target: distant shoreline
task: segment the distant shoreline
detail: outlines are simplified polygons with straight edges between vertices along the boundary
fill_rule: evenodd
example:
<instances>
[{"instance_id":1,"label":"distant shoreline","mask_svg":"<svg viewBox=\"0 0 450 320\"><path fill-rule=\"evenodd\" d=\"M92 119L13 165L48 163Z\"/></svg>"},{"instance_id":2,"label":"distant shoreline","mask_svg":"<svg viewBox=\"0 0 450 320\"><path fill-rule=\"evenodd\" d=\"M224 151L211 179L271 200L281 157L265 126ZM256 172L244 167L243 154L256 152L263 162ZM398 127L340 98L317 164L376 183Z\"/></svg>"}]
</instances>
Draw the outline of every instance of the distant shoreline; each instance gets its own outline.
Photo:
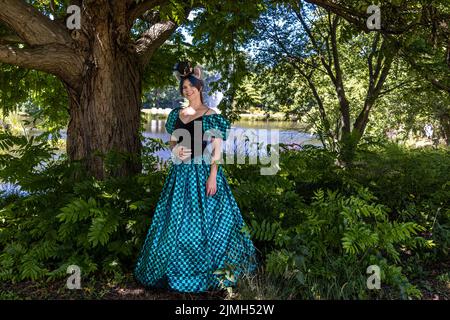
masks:
<instances>
[{"instance_id":1,"label":"distant shoreline","mask_svg":"<svg viewBox=\"0 0 450 320\"><path fill-rule=\"evenodd\" d=\"M271 113L270 112L268 120L266 114L262 113L240 113L241 120L258 120L267 121L265 120L274 121L291 121L295 122L297 120L285 120L284 118L285 114L281 112ZM154 115L158 116L160 115L167 116L172 109L170 108L141 108L141 112L145 113L148 116ZM210 108L220 114L222 112L216 108Z\"/></svg>"}]
</instances>

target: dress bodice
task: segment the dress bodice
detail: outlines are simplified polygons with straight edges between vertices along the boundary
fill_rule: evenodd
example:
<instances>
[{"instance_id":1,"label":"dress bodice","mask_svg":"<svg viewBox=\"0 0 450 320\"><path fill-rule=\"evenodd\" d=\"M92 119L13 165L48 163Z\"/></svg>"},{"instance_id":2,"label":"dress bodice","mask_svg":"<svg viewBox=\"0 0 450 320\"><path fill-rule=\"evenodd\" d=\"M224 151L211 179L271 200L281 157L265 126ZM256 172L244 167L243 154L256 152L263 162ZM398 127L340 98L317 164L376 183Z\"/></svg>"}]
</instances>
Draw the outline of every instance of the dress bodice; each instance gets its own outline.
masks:
<instances>
[{"instance_id":1,"label":"dress bodice","mask_svg":"<svg viewBox=\"0 0 450 320\"><path fill-rule=\"evenodd\" d=\"M165 124L166 131L177 139L177 143L186 147L192 150L192 156L202 155L210 139L219 137L225 140L229 137L230 122L221 115L216 113L210 114L206 114L206 112L201 116L192 120L187 123L183 123L179 117L181 109L181 107L176 107L169 114ZM194 142L197 138L200 142L202 148L194 151ZM189 141L183 141L186 131L181 130L177 131L175 130L180 128L185 129L190 135ZM198 137L195 136L195 124L200 124L202 130L198 130Z\"/></svg>"},{"instance_id":2,"label":"dress bodice","mask_svg":"<svg viewBox=\"0 0 450 320\"><path fill-rule=\"evenodd\" d=\"M179 128L185 129L189 132L190 138L185 140L183 134L177 134L175 130L174 134L177 138L177 143L180 143L181 145L191 149L193 158L202 154L207 146L207 141L203 141L203 116L201 116L187 123L183 123L179 117L176 120L175 129L181 129ZM196 139L201 140L202 149L197 148L196 150L194 141L198 140ZM195 135L194 129L196 124L200 125L201 130L198 131L198 136Z\"/></svg>"}]
</instances>

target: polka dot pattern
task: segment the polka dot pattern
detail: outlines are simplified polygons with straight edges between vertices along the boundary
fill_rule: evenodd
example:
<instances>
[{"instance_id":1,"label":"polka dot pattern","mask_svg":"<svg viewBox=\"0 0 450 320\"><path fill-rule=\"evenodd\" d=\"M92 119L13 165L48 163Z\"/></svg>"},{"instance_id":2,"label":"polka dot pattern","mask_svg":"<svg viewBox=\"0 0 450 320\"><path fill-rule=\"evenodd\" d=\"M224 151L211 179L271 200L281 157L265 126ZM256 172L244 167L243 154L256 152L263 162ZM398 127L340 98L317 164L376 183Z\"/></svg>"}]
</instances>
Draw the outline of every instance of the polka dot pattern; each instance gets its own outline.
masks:
<instances>
[{"instance_id":1,"label":"polka dot pattern","mask_svg":"<svg viewBox=\"0 0 450 320\"><path fill-rule=\"evenodd\" d=\"M135 278L146 287L165 288L181 292L202 292L219 289L222 276L213 273L218 269L232 268L235 280L225 280L222 285L234 287L243 274L254 272L258 265L255 248L248 233L241 230L245 225L242 215L222 170L217 171L217 192L212 196L206 196L206 182L210 173L209 156L198 156L186 161L171 165L155 210L152 222L134 268ZM227 127L227 121L205 119L212 119L210 114L203 119L204 129L211 128L222 130ZM166 123L166 129L170 134L173 130L178 112L172 111Z\"/></svg>"}]
</instances>

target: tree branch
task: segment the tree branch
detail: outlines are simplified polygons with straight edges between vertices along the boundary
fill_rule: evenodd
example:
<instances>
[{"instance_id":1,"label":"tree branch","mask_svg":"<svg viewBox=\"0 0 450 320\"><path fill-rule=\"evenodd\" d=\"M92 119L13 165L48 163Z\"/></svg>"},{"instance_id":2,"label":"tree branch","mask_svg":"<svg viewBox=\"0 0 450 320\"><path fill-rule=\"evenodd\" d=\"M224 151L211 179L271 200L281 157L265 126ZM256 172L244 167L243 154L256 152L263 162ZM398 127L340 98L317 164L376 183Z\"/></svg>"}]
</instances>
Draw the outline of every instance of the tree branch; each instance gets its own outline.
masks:
<instances>
[{"instance_id":1,"label":"tree branch","mask_svg":"<svg viewBox=\"0 0 450 320\"><path fill-rule=\"evenodd\" d=\"M353 25L357 26L357 28L365 32L369 32L374 31L369 29L366 24L367 19L370 15L365 12L352 8L345 7L340 3L335 3L334 1L326 0L304 0L307 2L321 7L343 18ZM391 19L385 22L381 29L378 31L384 34L397 34L399 35L411 30L412 28L421 26L421 23L415 22L414 21L408 24L398 23L394 23L399 21ZM397 17L401 14L399 13L392 15Z\"/></svg>"},{"instance_id":2,"label":"tree branch","mask_svg":"<svg viewBox=\"0 0 450 320\"><path fill-rule=\"evenodd\" d=\"M318 108L323 125L327 135L334 137L333 133L330 130L330 126L323 102L319 94L316 86L312 79L313 72L318 69L312 68L310 73L308 75L296 62L303 60L297 57L288 56L286 57L286 61L295 69L297 70L302 77L306 80L311 91L318 105ZM283 45L282 48L286 52L286 47L285 49Z\"/></svg>"},{"instance_id":3,"label":"tree branch","mask_svg":"<svg viewBox=\"0 0 450 320\"><path fill-rule=\"evenodd\" d=\"M0 21L4 22L11 29L29 45L38 45L54 43L63 44L70 44L72 41L69 32L60 25L48 18L31 5L22 0L0 0Z\"/></svg>"},{"instance_id":4,"label":"tree branch","mask_svg":"<svg viewBox=\"0 0 450 320\"><path fill-rule=\"evenodd\" d=\"M385 57L379 78L374 89L374 93L377 97L378 96L386 80L392 65L394 59L396 55L397 51L393 52L395 53L390 53Z\"/></svg>"},{"instance_id":5,"label":"tree branch","mask_svg":"<svg viewBox=\"0 0 450 320\"><path fill-rule=\"evenodd\" d=\"M370 53L369 54L367 60L368 60L369 78L369 87L373 87L375 82L375 77L373 67L373 58L377 50L378 42L379 42L380 34L378 33L376 33L373 40Z\"/></svg>"},{"instance_id":6,"label":"tree branch","mask_svg":"<svg viewBox=\"0 0 450 320\"><path fill-rule=\"evenodd\" d=\"M406 85L415 83L418 80L411 80L413 81L408 80L400 83L399 84L392 87L379 92L378 97L380 97L389 93L399 88L406 87Z\"/></svg>"},{"instance_id":7,"label":"tree branch","mask_svg":"<svg viewBox=\"0 0 450 320\"><path fill-rule=\"evenodd\" d=\"M340 4L333 3L332 1L322 0L304 0L309 3L314 4L323 8L330 12L332 12L337 15L340 16L349 22L357 26L361 29L365 31L369 31L366 25L363 21L367 20L367 15L364 13L358 12L354 10L344 7Z\"/></svg>"},{"instance_id":8,"label":"tree branch","mask_svg":"<svg viewBox=\"0 0 450 320\"><path fill-rule=\"evenodd\" d=\"M128 14L128 20L131 26L133 24L134 20L135 20L141 16L147 11L152 9L157 6L165 4L169 2L168 0L147 0L140 3L136 3L135 0L133 0L134 5L133 3L130 8Z\"/></svg>"},{"instance_id":9,"label":"tree branch","mask_svg":"<svg viewBox=\"0 0 450 320\"><path fill-rule=\"evenodd\" d=\"M371 78L367 92L366 97L363 108L356 119L354 123L354 127L361 134L363 133L368 122L369 113L375 102L379 97L392 65L392 63L398 51L398 46L392 51L387 50L387 40L384 38L378 53L376 68L374 75ZM372 48L373 51L376 48Z\"/></svg>"},{"instance_id":10,"label":"tree branch","mask_svg":"<svg viewBox=\"0 0 450 320\"><path fill-rule=\"evenodd\" d=\"M170 36L175 31L178 26L174 21L170 20L166 21L160 21L153 24L149 29L145 31L142 35L136 42L136 52L140 58L140 63L142 67L146 66L150 60L153 54ZM192 8L188 6L184 8L184 14L183 18L187 19Z\"/></svg>"},{"instance_id":11,"label":"tree branch","mask_svg":"<svg viewBox=\"0 0 450 320\"><path fill-rule=\"evenodd\" d=\"M13 44L24 43L23 39L22 39L16 35L5 35L0 37L0 44Z\"/></svg>"},{"instance_id":12,"label":"tree branch","mask_svg":"<svg viewBox=\"0 0 450 320\"><path fill-rule=\"evenodd\" d=\"M450 86L447 84L442 80L436 78L436 75L432 74L430 71L416 63L412 57L409 54L402 51L402 57L406 59L406 60L413 69L417 72L425 79L431 83L434 87L440 90L445 91L450 94Z\"/></svg>"},{"instance_id":13,"label":"tree branch","mask_svg":"<svg viewBox=\"0 0 450 320\"><path fill-rule=\"evenodd\" d=\"M309 38L314 48L317 52L319 56L321 62L323 66L327 72L333 83L333 84L337 83L333 72L331 68L330 53L329 54L328 40L328 38L326 42L328 58L328 63L325 59L323 51L320 47L311 30L308 26L303 16L302 17L301 8L297 6L292 8L296 16L303 27Z\"/></svg>"},{"instance_id":14,"label":"tree branch","mask_svg":"<svg viewBox=\"0 0 450 320\"><path fill-rule=\"evenodd\" d=\"M346 134L350 132L350 104L347 98L342 75L342 70L340 64L338 48L337 35L337 30L339 22L340 17L335 14L333 20L330 12L328 16L328 21L330 32L331 50L335 72L335 78L334 83L339 102L343 125L342 128L342 132Z\"/></svg>"},{"instance_id":15,"label":"tree branch","mask_svg":"<svg viewBox=\"0 0 450 320\"><path fill-rule=\"evenodd\" d=\"M143 33L142 37L136 41L136 51L140 58L141 64L144 68L148 63L152 55L170 36L176 29L178 27L176 23L172 21L164 21L155 24Z\"/></svg>"},{"instance_id":16,"label":"tree branch","mask_svg":"<svg viewBox=\"0 0 450 320\"><path fill-rule=\"evenodd\" d=\"M0 62L11 64L21 67L43 71L57 76L68 83L75 88L80 88L80 83L81 75L83 68L83 62L81 57L77 55L69 48L65 46L57 44L47 44L49 45L36 46L32 48L24 48L22 49L8 45L0 45Z\"/></svg>"}]
</instances>

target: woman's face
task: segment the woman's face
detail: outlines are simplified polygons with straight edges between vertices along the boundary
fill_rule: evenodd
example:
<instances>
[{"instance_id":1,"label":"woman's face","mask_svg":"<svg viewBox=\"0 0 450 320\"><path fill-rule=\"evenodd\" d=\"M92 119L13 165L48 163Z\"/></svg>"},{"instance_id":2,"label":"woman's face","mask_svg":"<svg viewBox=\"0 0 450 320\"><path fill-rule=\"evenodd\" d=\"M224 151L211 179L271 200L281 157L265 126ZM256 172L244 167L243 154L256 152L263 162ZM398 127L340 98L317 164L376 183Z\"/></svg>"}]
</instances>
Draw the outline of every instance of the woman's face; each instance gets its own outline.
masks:
<instances>
[{"instance_id":1,"label":"woman's face","mask_svg":"<svg viewBox=\"0 0 450 320\"><path fill-rule=\"evenodd\" d=\"M194 86L192 84L189 80L190 79L185 79L183 83L183 87L182 88L183 92L183 96L185 97L189 100L193 100L197 98L199 98L200 93L198 89Z\"/></svg>"}]
</instances>

